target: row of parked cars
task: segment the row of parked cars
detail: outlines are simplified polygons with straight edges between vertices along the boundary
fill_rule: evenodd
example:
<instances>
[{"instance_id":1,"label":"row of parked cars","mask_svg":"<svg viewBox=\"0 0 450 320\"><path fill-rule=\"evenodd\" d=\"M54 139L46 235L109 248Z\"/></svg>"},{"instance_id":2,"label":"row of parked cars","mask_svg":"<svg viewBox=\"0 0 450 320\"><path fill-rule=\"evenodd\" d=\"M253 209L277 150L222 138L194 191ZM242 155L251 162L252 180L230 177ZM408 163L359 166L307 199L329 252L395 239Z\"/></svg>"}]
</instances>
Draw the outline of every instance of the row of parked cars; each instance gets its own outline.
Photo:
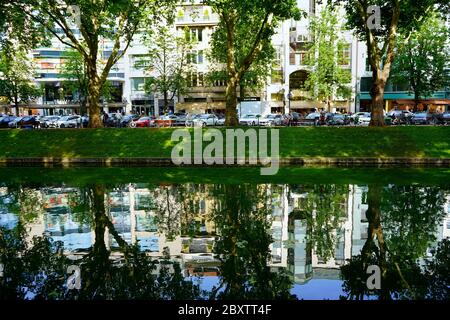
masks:
<instances>
[{"instance_id":1,"label":"row of parked cars","mask_svg":"<svg viewBox=\"0 0 450 320\"><path fill-rule=\"evenodd\" d=\"M37 115L25 116L0 115L0 128L43 128L78 128L87 126L89 122L89 118L86 116L73 115L59 116L35 116Z\"/></svg>"},{"instance_id":2,"label":"row of parked cars","mask_svg":"<svg viewBox=\"0 0 450 320\"><path fill-rule=\"evenodd\" d=\"M239 124L246 126L300 126L311 125L316 126L320 125L339 126L343 126L352 124L357 125L368 125L371 120L371 113L367 112L359 112L351 115L338 113L323 113L315 112L304 115L295 112L288 115L274 114L270 114L263 116L256 114L248 114L239 118ZM211 114L193 114L177 113L158 117L132 114L123 116L115 113L111 113L103 117L105 127L129 127L133 128L146 127L168 127L183 126L192 127L221 126L225 124L225 117L221 115ZM88 116L71 115L59 116L54 115L50 116L24 116L0 115L0 128L76 128L87 127L89 120ZM405 124L426 125L441 125L450 123L450 112L440 113L420 112L414 113L402 110L393 110L384 114L386 124L391 125Z\"/></svg>"}]
</instances>

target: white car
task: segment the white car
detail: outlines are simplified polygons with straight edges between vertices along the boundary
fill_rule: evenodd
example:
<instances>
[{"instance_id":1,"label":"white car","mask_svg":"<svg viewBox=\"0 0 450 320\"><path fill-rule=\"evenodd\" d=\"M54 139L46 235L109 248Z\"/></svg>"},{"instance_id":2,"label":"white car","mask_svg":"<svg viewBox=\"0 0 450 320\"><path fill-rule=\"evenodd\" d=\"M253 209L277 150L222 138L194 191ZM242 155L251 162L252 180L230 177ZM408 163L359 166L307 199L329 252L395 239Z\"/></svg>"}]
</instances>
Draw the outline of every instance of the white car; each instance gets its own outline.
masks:
<instances>
[{"instance_id":1,"label":"white car","mask_svg":"<svg viewBox=\"0 0 450 320\"><path fill-rule=\"evenodd\" d=\"M201 127L210 126L216 126L219 120L217 116L213 114L204 114L200 116L193 119L192 122L193 122L193 126L203 126Z\"/></svg>"},{"instance_id":2,"label":"white car","mask_svg":"<svg viewBox=\"0 0 450 320\"><path fill-rule=\"evenodd\" d=\"M248 114L243 117L239 119L239 124L242 125L254 126L258 124L261 116L256 114Z\"/></svg>"},{"instance_id":3,"label":"white car","mask_svg":"<svg viewBox=\"0 0 450 320\"><path fill-rule=\"evenodd\" d=\"M371 118L371 113L366 112L361 115L360 115L355 119L358 119L358 123L359 125L368 126L370 124Z\"/></svg>"},{"instance_id":4,"label":"white car","mask_svg":"<svg viewBox=\"0 0 450 320\"><path fill-rule=\"evenodd\" d=\"M350 117L350 119L354 122L356 122L359 117L363 116L368 112L359 112L352 114Z\"/></svg>"},{"instance_id":5,"label":"white car","mask_svg":"<svg viewBox=\"0 0 450 320\"><path fill-rule=\"evenodd\" d=\"M61 128L76 128L80 126L81 124L81 117L76 115L77 116L64 116L57 120L56 123L56 127Z\"/></svg>"},{"instance_id":6,"label":"white car","mask_svg":"<svg viewBox=\"0 0 450 320\"><path fill-rule=\"evenodd\" d=\"M259 119L259 124L263 126L281 126L283 123L283 116L278 114L270 114L266 116Z\"/></svg>"}]
</instances>

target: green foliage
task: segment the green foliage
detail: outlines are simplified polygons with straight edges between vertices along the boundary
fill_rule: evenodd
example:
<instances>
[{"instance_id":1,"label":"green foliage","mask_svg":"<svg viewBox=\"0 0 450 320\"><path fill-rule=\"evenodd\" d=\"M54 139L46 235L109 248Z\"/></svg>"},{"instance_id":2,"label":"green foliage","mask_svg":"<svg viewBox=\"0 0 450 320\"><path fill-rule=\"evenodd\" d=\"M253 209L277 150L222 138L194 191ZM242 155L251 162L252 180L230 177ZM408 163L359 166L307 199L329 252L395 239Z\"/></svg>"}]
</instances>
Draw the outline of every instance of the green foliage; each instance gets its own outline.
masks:
<instances>
[{"instance_id":1,"label":"green foliage","mask_svg":"<svg viewBox=\"0 0 450 320\"><path fill-rule=\"evenodd\" d=\"M424 98L441 89L450 84L450 76L447 71L450 67L450 50L448 40L450 35L450 31L446 26L444 22L436 13L425 19L423 24L409 36L402 35L402 42L407 42L403 45L399 46L397 56L392 68L392 78L395 83L405 83L409 85L411 92L415 94L416 101L420 98Z\"/></svg>"},{"instance_id":2,"label":"green foliage","mask_svg":"<svg viewBox=\"0 0 450 320\"><path fill-rule=\"evenodd\" d=\"M38 97L40 95L42 90L33 83L33 66L25 51L19 50L12 52L11 49L6 49L0 52L0 97L2 96L6 98L7 102L13 104L17 107L19 103L27 103Z\"/></svg>"},{"instance_id":3,"label":"green foliage","mask_svg":"<svg viewBox=\"0 0 450 320\"><path fill-rule=\"evenodd\" d=\"M236 108L237 102L236 87L243 81L244 86L250 83L258 83L257 77L246 78L246 74L258 59L260 66L265 64L267 58L274 54L270 52L270 40L274 33L279 21L290 19L300 20L301 15L296 0L259 0L251 1L229 0L205 0L203 4L211 6L220 18L219 26L213 35L212 48L213 55L218 61L226 61L227 86L226 97L227 102L226 125L237 125L237 119ZM261 68L253 67L254 74L261 75ZM264 68L262 74L267 73ZM227 58L224 60L224 53Z\"/></svg>"},{"instance_id":4,"label":"green foliage","mask_svg":"<svg viewBox=\"0 0 450 320\"><path fill-rule=\"evenodd\" d=\"M65 52L64 61L60 72L60 76L64 79L63 83L63 87L68 90L79 95L78 99L81 105L85 107L87 103L88 93L88 88L89 84L88 75L85 62L82 55L78 51L74 50L70 50ZM106 80L103 85L101 89L101 95L104 100L108 101L111 97L111 92L112 88L111 81Z\"/></svg>"},{"instance_id":5,"label":"green foliage","mask_svg":"<svg viewBox=\"0 0 450 320\"><path fill-rule=\"evenodd\" d=\"M268 189L269 185L241 184L239 185L215 185L211 193L219 203L212 212L213 219L220 237L216 244L214 252L221 261L221 282L219 286L214 288L210 294L210 298L229 299L289 299L294 298L290 293L292 283L285 272L273 272L267 264L270 258L269 245L274 241L269 231L271 227L271 208ZM223 291L219 292L222 287Z\"/></svg>"},{"instance_id":6,"label":"green foliage","mask_svg":"<svg viewBox=\"0 0 450 320\"><path fill-rule=\"evenodd\" d=\"M342 276L344 283L343 287L348 299L361 299L371 295L383 299L449 299L448 278L448 265L443 265L448 262L449 252L448 239L440 243L433 257L423 259L428 248L432 247L436 240L436 235L445 215L443 208L446 195L443 191L435 187L424 187L419 185L403 186L397 186L393 185L383 188L379 185L370 185L368 192L368 203L369 207L367 212L368 228L368 237L360 254L353 257L341 268ZM366 270L369 265L378 265L381 270L381 290L369 291L366 284L367 275Z\"/></svg>"},{"instance_id":7,"label":"green foliage","mask_svg":"<svg viewBox=\"0 0 450 320\"><path fill-rule=\"evenodd\" d=\"M266 82L271 72L272 62L275 56L275 50L271 42L271 38L266 38L261 40L261 50L255 59L248 71L244 73L239 84L250 91L254 91L261 88ZM209 59L213 64L208 75L209 82L212 83L216 80L227 80L227 72L226 68L227 60L227 48L224 44L227 40L227 32L224 23L221 22L213 34L210 42L211 50L209 54ZM254 21L249 20L240 22L236 27L235 35L236 63L236 68L240 69L246 56L251 49L254 39L248 36L257 32L257 25Z\"/></svg>"},{"instance_id":8,"label":"green foliage","mask_svg":"<svg viewBox=\"0 0 450 320\"><path fill-rule=\"evenodd\" d=\"M148 47L148 54L137 63L137 67L144 70L149 76L145 82L145 90L147 94L162 93L164 97L164 109L168 112L168 103L177 95L181 95L185 93L188 86L189 77L189 73L193 70L192 63L189 58L189 51L193 49L195 41L187 36L189 29L185 30L183 34L177 35L174 30L164 25L157 25L155 30L147 30L147 38L145 42Z\"/></svg>"},{"instance_id":9,"label":"green foliage","mask_svg":"<svg viewBox=\"0 0 450 320\"><path fill-rule=\"evenodd\" d=\"M315 251L320 258L327 261L334 256L337 240L335 233L341 226L342 221L347 218L347 213L345 210L348 192L348 186L344 185L314 185L311 190L305 189L308 191L308 195L302 208L305 212L305 221L309 229L307 241Z\"/></svg>"},{"instance_id":10,"label":"green foliage","mask_svg":"<svg viewBox=\"0 0 450 320\"><path fill-rule=\"evenodd\" d=\"M310 91L312 97L319 100L326 101L329 106L333 98L339 98L349 99L351 96L351 72L349 68L345 68L346 65L350 65L350 61L346 62L343 53L343 49L348 45L340 35L343 29L339 22L339 16L331 6L327 6L321 11L319 16L312 17L310 22L309 31L313 41L309 48L308 57L305 62L309 69L308 78L305 83L305 88Z\"/></svg>"}]
</instances>

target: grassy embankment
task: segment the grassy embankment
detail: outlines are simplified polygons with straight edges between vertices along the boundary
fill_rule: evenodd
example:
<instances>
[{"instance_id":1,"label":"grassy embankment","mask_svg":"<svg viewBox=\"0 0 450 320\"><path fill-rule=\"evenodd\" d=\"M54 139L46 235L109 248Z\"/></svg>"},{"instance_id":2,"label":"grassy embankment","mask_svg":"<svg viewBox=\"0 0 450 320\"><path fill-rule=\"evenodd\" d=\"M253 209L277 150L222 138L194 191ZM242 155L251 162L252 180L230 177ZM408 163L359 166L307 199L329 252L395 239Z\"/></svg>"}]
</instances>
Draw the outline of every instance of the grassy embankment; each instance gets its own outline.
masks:
<instances>
[{"instance_id":1,"label":"grassy embankment","mask_svg":"<svg viewBox=\"0 0 450 320\"><path fill-rule=\"evenodd\" d=\"M333 128L329 127L309 128L300 127L296 128L280 128L280 154L281 158L296 157L375 157L379 158L394 157L435 158L450 158L450 127L409 127L372 128L364 127L355 127ZM171 141L172 129L67 129L65 130L0 130L0 158L31 157L46 157L103 158L116 157L123 158L127 157L134 158L148 157L161 158L170 158L172 148L176 143Z\"/></svg>"}]
</instances>

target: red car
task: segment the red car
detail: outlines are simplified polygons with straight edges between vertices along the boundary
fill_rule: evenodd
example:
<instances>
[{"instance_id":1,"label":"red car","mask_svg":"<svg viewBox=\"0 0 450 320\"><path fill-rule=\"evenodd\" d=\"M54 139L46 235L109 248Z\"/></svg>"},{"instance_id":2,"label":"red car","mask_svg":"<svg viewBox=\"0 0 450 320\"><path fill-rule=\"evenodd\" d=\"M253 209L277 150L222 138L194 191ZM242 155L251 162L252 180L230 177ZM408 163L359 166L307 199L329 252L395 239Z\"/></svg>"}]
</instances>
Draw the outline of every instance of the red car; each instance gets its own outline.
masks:
<instances>
[{"instance_id":1,"label":"red car","mask_svg":"<svg viewBox=\"0 0 450 320\"><path fill-rule=\"evenodd\" d=\"M140 119L131 123L131 126L134 127L150 127L155 126L155 118L153 117L141 117Z\"/></svg>"}]
</instances>

